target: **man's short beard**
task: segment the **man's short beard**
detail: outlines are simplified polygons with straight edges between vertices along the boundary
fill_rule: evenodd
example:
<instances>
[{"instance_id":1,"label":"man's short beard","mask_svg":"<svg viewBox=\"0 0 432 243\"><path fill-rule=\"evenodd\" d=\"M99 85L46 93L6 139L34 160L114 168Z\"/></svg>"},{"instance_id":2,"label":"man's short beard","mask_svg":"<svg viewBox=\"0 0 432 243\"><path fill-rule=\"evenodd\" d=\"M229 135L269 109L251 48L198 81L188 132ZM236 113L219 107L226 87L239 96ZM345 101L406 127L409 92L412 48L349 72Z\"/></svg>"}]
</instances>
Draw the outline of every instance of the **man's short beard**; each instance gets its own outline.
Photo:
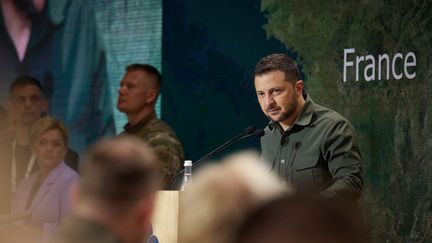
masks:
<instances>
[{"instance_id":1,"label":"man's short beard","mask_svg":"<svg viewBox=\"0 0 432 243\"><path fill-rule=\"evenodd\" d=\"M286 112L282 112L282 113L278 119L277 120L273 120L270 116L267 116L269 119L275 122L281 122L286 120L292 116L297 110L298 106L298 100L296 96L294 94L291 102L291 106L289 107L288 108Z\"/></svg>"}]
</instances>

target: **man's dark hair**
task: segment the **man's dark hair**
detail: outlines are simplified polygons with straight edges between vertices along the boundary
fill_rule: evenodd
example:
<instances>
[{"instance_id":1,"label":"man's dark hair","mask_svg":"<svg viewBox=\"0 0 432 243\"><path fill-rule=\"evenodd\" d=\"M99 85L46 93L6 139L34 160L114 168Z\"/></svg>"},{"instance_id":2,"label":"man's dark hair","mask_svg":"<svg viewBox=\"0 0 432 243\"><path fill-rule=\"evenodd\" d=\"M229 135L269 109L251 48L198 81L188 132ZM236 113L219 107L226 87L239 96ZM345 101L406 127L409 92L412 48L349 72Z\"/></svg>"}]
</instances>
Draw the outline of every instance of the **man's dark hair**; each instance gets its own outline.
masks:
<instances>
[{"instance_id":1,"label":"man's dark hair","mask_svg":"<svg viewBox=\"0 0 432 243\"><path fill-rule=\"evenodd\" d=\"M142 141L133 137L121 136L116 138L100 142L92 147L87 153L80 183L80 191L83 197L91 198L104 205L108 206L113 213L127 210L128 207L140 199L156 191L158 187L159 177L155 165L157 162L153 150Z\"/></svg>"},{"instance_id":2,"label":"man's dark hair","mask_svg":"<svg viewBox=\"0 0 432 243\"><path fill-rule=\"evenodd\" d=\"M10 88L10 93L12 93L17 87L21 87L29 85L33 85L37 87L41 92L41 93L43 92L41 82L37 79L33 77L25 75L24 75L17 78L11 83Z\"/></svg>"},{"instance_id":3,"label":"man's dark hair","mask_svg":"<svg viewBox=\"0 0 432 243\"><path fill-rule=\"evenodd\" d=\"M343 201L336 200L325 200L313 197L309 195L299 195L295 194L285 196L274 200L262 206L246 218L243 224L239 229L235 242L241 243L270 242L280 243L291 242L321 242L344 243L348 242L353 243L368 243L369 241L365 227L359 210L353 205Z\"/></svg>"},{"instance_id":4,"label":"man's dark hair","mask_svg":"<svg viewBox=\"0 0 432 243\"><path fill-rule=\"evenodd\" d=\"M153 66L149 64L142 64L134 63L136 64L131 64L126 67L126 71L134 71L138 70L143 71L150 75L151 76L156 80L158 88L160 89L162 84L162 78L160 72Z\"/></svg>"},{"instance_id":5,"label":"man's dark hair","mask_svg":"<svg viewBox=\"0 0 432 243\"><path fill-rule=\"evenodd\" d=\"M275 71L281 71L285 73L285 79L290 82L293 83L301 79L300 76L300 72L297 63L293 60L286 54L276 53L277 54L272 54L265 57L260 60L257 64L255 68L255 76L260 76Z\"/></svg>"}]
</instances>

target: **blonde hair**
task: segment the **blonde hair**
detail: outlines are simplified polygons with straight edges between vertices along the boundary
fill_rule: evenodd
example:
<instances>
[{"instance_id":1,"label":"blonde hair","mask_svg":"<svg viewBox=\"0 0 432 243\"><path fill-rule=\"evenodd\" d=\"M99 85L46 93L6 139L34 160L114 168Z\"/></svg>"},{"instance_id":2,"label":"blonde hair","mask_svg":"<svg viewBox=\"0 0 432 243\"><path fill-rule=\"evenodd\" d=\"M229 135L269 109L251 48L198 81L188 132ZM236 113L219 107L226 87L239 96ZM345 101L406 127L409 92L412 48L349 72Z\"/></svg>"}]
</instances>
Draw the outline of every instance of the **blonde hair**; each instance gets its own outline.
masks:
<instances>
[{"instance_id":1,"label":"blonde hair","mask_svg":"<svg viewBox=\"0 0 432 243\"><path fill-rule=\"evenodd\" d=\"M236 231L245 217L249 214L251 210L268 201L285 193L289 192L261 161L256 153L248 152L244 152L229 157L218 164L214 164L202 169L194 178L192 183L182 194L180 206L179 229L179 242L184 243L228 243L232 241Z\"/></svg>"},{"instance_id":2,"label":"blonde hair","mask_svg":"<svg viewBox=\"0 0 432 243\"><path fill-rule=\"evenodd\" d=\"M67 146L69 137L68 131L64 124L60 121L54 118L50 117L45 117L41 118L31 127L30 132L30 143L32 146L36 142L37 138L41 136L43 134L51 130L57 130L60 132L63 139L64 145Z\"/></svg>"}]
</instances>

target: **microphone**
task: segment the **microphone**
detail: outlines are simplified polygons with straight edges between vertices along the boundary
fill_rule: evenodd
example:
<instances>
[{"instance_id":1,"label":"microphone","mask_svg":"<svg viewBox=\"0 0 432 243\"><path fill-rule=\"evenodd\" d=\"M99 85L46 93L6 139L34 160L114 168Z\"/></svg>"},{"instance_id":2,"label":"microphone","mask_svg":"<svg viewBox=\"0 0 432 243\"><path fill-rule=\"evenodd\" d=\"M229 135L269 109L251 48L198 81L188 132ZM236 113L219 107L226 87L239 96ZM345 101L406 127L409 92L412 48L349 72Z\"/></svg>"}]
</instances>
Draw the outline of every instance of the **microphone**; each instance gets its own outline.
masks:
<instances>
[{"instance_id":1,"label":"microphone","mask_svg":"<svg viewBox=\"0 0 432 243\"><path fill-rule=\"evenodd\" d=\"M192 167L194 167L201 163L201 162L206 160L218 152L238 141L253 136L260 137L264 135L264 130L262 129L257 129L252 125L245 128L243 132L237 135L226 142L201 158L194 163L193 163ZM175 182L177 181L178 177L184 173L184 169L181 169L171 181L168 188L170 189L174 189Z\"/></svg>"},{"instance_id":2,"label":"microphone","mask_svg":"<svg viewBox=\"0 0 432 243\"><path fill-rule=\"evenodd\" d=\"M194 166L200 163L201 162L206 160L216 153L227 147L233 143L237 141L241 140L247 137L252 136L256 129L252 124L251 126L249 126L241 133L229 140L200 159L196 161L193 165Z\"/></svg>"},{"instance_id":3,"label":"microphone","mask_svg":"<svg viewBox=\"0 0 432 243\"><path fill-rule=\"evenodd\" d=\"M244 139L249 137L254 136L259 138L265 135L265 131L262 129L258 129L256 130L252 133L247 135L245 135L238 140Z\"/></svg>"},{"instance_id":4,"label":"microphone","mask_svg":"<svg viewBox=\"0 0 432 243\"><path fill-rule=\"evenodd\" d=\"M255 136L260 138L265 135L265 133L264 129L259 129L255 131L254 134Z\"/></svg>"},{"instance_id":5,"label":"microphone","mask_svg":"<svg viewBox=\"0 0 432 243\"><path fill-rule=\"evenodd\" d=\"M250 134L256 130L255 126L251 125L246 128L245 129L243 132L243 134Z\"/></svg>"}]
</instances>

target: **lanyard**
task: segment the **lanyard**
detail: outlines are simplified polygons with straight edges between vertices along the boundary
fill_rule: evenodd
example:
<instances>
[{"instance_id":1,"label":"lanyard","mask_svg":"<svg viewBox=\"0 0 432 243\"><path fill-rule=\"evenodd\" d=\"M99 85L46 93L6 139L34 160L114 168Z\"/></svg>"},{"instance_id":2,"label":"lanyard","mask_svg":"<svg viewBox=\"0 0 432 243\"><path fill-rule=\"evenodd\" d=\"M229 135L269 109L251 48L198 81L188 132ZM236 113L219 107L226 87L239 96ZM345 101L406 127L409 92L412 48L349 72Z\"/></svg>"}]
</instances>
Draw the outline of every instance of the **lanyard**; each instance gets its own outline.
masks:
<instances>
[{"instance_id":1,"label":"lanyard","mask_svg":"<svg viewBox=\"0 0 432 243\"><path fill-rule=\"evenodd\" d=\"M12 158L11 185L11 191L13 194L16 190L17 184L17 178L16 180L17 175L16 156L16 139L14 139L12 143ZM27 167L24 178L28 178L32 170L36 160L36 158L34 154L32 154L27 165Z\"/></svg>"}]
</instances>

